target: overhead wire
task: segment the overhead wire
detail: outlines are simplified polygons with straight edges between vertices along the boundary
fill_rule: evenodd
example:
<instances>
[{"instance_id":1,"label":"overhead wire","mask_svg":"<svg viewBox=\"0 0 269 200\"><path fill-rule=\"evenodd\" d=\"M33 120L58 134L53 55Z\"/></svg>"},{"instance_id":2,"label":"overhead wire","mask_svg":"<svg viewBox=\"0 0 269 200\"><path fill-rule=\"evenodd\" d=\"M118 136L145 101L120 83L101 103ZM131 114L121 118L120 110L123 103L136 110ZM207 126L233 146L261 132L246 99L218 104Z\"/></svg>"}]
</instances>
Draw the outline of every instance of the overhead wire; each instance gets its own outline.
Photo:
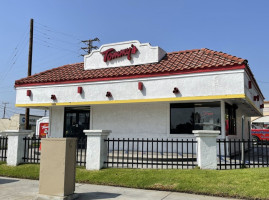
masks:
<instances>
[{"instance_id":1,"label":"overhead wire","mask_svg":"<svg viewBox=\"0 0 269 200\"><path fill-rule=\"evenodd\" d=\"M14 50L12 54L13 54L7 62L6 67L5 66L6 71L4 72L2 72L2 76L0 77L0 81L3 81L6 77L8 73L12 70L18 59L22 53L27 43L26 37L27 39L27 34L24 33L22 38L24 39L19 40L19 41Z\"/></svg>"},{"instance_id":2,"label":"overhead wire","mask_svg":"<svg viewBox=\"0 0 269 200\"><path fill-rule=\"evenodd\" d=\"M23 108L15 108L7 107L5 108L7 112L10 112L16 114L24 114L25 109ZM31 115L41 115L41 116L44 114L40 113L44 110L41 111L37 111L36 109L34 113L32 109L31 111ZM0 105L0 109L4 109L4 106ZM20 111L19 109L24 109Z\"/></svg>"},{"instance_id":3,"label":"overhead wire","mask_svg":"<svg viewBox=\"0 0 269 200\"><path fill-rule=\"evenodd\" d=\"M47 43L43 41L36 41L37 43L36 44L50 48L55 49L64 50L62 51L67 51L75 53L76 53L78 52L74 51L60 47L53 45L52 44L47 42ZM46 44L43 44L44 43Z\"/></svg>"},{"instance_id":4,"label":"overhead wire","mask_svg":"<svg viewBox=\"0 0 269 200\"><path fill-rule=\"evenodd\" d=\"M44 25L39 22L34 22L37 24L37 28L39 25L40 27L38 28L43 29L49 32L52 32L67 36L68 37L70 37L79 41L81 41L76 35L65 33L57 30L53 28L46 25Z\"/></svg>"},{"instance_id":5,"label":"overhead wire","mask_svg":"<svg viewBox=\"0 0 269 200\"><path fill-rule=\"evenodd\" d=\"M58 38L60 37L52 36L49 34L41 32L43 31L37 30L34 36L37 45L39 45L52 49L64 51L67 53L63 54L61 51L55 59L55 55L53 58L51 56L45 58L45 62L43 59L41 62L39 58L37 61L36 59L35 64L41 65L39 64L46 64L61 60L67 57L69 58L73 56L71 55L76 55L76 57L80 57L81 53L81 48L79 47L79 43L68 42ZM46 68L47 68L47 66L46 66L41 69ZM73 50L73 49L77 49L78 50ZM64 46L62 45L63 43L64 45Z\"/></svg>"},{"instance_id":6,"label":"overhead wire","mask_svg":"<svg viewBox=\"0 0 269 200\"><path fill-rule=\"evenodd\" d=\"M64 51L65 51L64 57L62 53L56 58L58 59L51 60L50 56L49 60L44 60L47 62L51 62L55 60L59 60L58 58L62 59L66 57L71 57L70 53L71 54L75 54L77 56L75 57L80 57L80 53L78 53L82 50L80 49L79 45L81 41L77 36L59 31L52 28L48 26L42 24L38 22L35 22L34 38L33 38L35 43L33 44L44 46L48 48ZM28 27L15 47L8 60L7 59L6 70L0 78L0 81L3 81L16 64L19 58L22 54L27 44L27 36L29 32ZM13 92L16 90L3 90L0 92L4 93ZM8 108L5 109L7 109L11 112L12 112L16 113L19 108L15 108L13 111ZM79 49L76 51L71 49L76 48ZM11 85L6 87L3 86L3 88L11 87ZM35 112L40 114L39 111Z\"/></svg>"},{"instance_id":7,"label":"overhead wire","mask_svg":"<svg viewBox=\"0 0 269 200\"><path fill-rule=\"evenodd\" d=\"M50 41L48 41L38 37L39 36L33 35L36 37L34 38L46 44L48 44L48 46L53 47L54 46L58 47L60 46L56 45ZM71 51L73 50L67 49L65 49ZM61 46L61 48L62 48L62 47ZM63 49L64 49L64 48L63 47Z\"/></svg>"},{"instance_id":8,"label":"overhead wire","mask_svg":"<svg viewBox=\"0 0 269 200\"><path fill-rule=\"evenodd\" d=\"M66 43L64 44L74 45L78 46L81 42L77 42L75 43L68 41L64 40L61 38L57 37L53 35L50 35L41 31L37 29L35 31L36 33L35 34L39 36L45 38L43 39L53 40L59 42Z\"/></svg>"},{"instance_id":9,"label":"overhead wire","mask_svg":"<svg viewBox=\"0 0 269 200\"><path fill-rule=\"evenodd\" d=\"M16 57L18 49L21 49L18 47L20 47L23 42L24 42L27 37L27 32L28 34L27 28L26 30L20 39L18 43L15 47L11 54L10 55L9 59L7 60L6 65L7 65Z\"/></svg>"},{"instance_id":10,"label":"overhead wire","mask_svg":"<svg viewBox=\"0 0 269 200\"><path fill-rule=\"evenodd\" d=\"M39 64L45 65L54 62L59 62L60 59L68 58L73 60L75 59L77 60L80 56L81 58L81 53L82 49L80 48L81 40L78 36L57 30L53 28L43 24L38 21L35 21L35 25L34 38L35 44L39 46L41 48L42 46L56 51L59 50L61 51L59 55L55 59L54 55L53 57L49 56L45 57L45 60L40 61L40 57L35 57L33 64L34 65L41 65ZM46 66L41 69L47 68L47 66ZM40 68L38 68L38 71L40 71ZM66 53L61 53L64 52Z\"/></svg>"}]
</instances>

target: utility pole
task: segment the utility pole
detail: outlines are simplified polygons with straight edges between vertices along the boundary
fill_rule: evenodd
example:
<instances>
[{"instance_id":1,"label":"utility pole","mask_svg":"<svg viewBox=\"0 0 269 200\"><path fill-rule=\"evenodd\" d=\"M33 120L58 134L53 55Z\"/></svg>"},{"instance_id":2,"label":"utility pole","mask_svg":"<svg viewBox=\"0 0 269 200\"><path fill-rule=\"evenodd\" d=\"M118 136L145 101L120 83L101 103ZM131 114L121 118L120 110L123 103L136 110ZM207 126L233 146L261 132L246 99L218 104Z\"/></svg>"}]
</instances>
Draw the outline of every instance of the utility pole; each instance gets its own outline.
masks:
<instances>
[{"instance_id":1,"label":"utility pole","mask_svg":"<svg viewBox=\"0 0 269 200\"><path fill-rule=\"evenodd\" d=\"M4 103L4 110L3 115L3 119L5 119L6 107L7 104L10 104L7 102L2 102L3 105Z\"/></svg>"},{"instance_id":2,"label":"utility pole","mask_svg":"<svg viewBox=\"0 0 269 200\"><path fill-rule=\"evenodd\" d=\"M85 51L85 53L86 51L88 55L89 54L93 51L91 50L98 49L98 46L92 46L92 43L97 41L98 42L100 41L99 38L95 37L97 38L82 41L80 41L84 43L88 46L86 47L82 47L81 49ZM83 56L85 55L80 55Z\"/></svg>"},{"instance_id":3,"label":"utility pole","mask_svg":"<svg viewBox=\"0 0 269 200\"><path fill-rule=\"evenodd\" d=\"M30 29L29 46L28 63L28 71L27 76L31 76L32 66L32 58L33 42L33 19L31 19L30 22ZM29 128L29 117L30 109L28 108L26 108L25 113L25 130L29 130L30 126Z\"/></svg>"}]
</instances>

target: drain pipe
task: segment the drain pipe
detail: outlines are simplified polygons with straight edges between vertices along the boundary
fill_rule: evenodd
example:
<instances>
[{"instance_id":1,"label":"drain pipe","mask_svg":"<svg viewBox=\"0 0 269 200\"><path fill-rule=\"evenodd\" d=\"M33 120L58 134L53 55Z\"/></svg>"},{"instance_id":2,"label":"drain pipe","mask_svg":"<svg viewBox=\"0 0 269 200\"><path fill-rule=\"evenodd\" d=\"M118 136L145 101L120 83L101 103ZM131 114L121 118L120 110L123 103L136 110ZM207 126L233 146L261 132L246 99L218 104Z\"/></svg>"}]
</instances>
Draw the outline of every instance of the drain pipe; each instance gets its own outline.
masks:
<instances>
[{"instance_id":1,"label":"drain pipe","mask_svg":"<svg viewBox=\"0 0 269 200\"><path fill-rule=\"evenodd\" d=\"M244 137L244 121L245 117L243 114L242 119L242 126L241 141L242 139L241 148L241 156L242 154L241 158L241 162L243 166L245 165L245 161L244 146L244 141L243 143Z\"/></svg>"}]
</instances>

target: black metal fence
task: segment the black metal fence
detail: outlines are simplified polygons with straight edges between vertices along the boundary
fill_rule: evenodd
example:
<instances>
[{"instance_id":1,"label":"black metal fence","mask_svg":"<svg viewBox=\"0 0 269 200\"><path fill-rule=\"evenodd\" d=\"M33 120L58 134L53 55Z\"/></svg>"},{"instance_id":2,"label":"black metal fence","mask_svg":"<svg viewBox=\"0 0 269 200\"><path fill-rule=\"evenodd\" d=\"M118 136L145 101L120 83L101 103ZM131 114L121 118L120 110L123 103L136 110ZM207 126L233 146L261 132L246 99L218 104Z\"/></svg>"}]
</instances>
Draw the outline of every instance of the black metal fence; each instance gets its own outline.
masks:
<instances>
[{"instance_id":1,"label":"black metal fence","mask_svg":"<svg viewBox=\"0 0 269 200\"><path fill-rule=\"evenodd\" d=\"M0 161L2 161L6 162L7 156L7 151L8 141L8 137L0 137Z\"/></svg>"},{"instance_id":2,"label":"black metal fence","mask_svg":"<svg viewBox=\"0 0 269 200\"><path fill-rule=\"evenodd\" d=\"M264 167L268 167L269 163L269 146L268 142L262 141L258 142L255 140L219 140L217 141L218 147L218 169L233 169L242 168L249 167L247 168Z\"/></svg>"},{"instance_id":3,"label":"black metal fence","mask_svg":"<svg viewBox=\"0 0 269 200\"><path fill-rule=\"evenodd\" d=\"M87 143L87 137L83 138L79 138L77 141L77 146L76 157L76 161L78 166L86 166L86 159Z\"/></svg>"},{"instance_id":4,"label":"black metal fence","mask_svg":"<svg viewBox=\"0 0 269 200\"><path fill-rule=\"evenodd\" d=\"M39 163L40 161L40 156L41 144L41 140L40 138L32 137L25 137L24 139L23 137L24 145L24 154L23 159L24 163Z\"/></svg>"},{"instance_id":5,"label":"black metal fence","mask_svg":"<svg viewBox=\"0 0 269 200\"><path fill-rule=\"evenodd\" d=\"M40 163L40 157L42 150L42 145L41 140L40 138L32 137L25 137L24 139L23 137L24 143L24 154L23 159L24 163ZM87 139L85 138L81 138L77 140L76 160L78 166L85 166L86 164L86 155Z\"/></svg>"},{"instance_id":6,"label":"black metal fence","mask_svg":"<svg viewBox=\"0 0 269 200\"><path fill-rule=\"evenodd\" d=\"M197 142L193 140L183 140L173 139L169 140L159 139L113 139L108 139L104 141L107 142L108 154L107 160L105 163L107 167L126 168L164 168L168 169L179 168L193 168L197 166L196 157L196 146Z\"/></svg>"}]
</instances>

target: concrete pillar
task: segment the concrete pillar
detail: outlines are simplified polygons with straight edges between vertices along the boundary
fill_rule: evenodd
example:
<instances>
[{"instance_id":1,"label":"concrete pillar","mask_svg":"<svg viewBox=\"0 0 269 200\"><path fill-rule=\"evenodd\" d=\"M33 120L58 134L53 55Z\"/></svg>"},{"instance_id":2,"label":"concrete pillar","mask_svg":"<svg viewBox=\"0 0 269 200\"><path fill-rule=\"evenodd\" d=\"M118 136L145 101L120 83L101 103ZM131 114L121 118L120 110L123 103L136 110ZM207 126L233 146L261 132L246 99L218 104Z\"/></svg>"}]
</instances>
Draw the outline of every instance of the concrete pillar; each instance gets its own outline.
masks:
<instances>
[{"instance_id":1,"label":"concrete pillar","mask_svg":"<svg viewBox=\"0 0 269 200\"><path fill-rule=\"evenodd\" d=\"M104 162L106 161L107 157L107 145L105 141L103 140L107 139L108 135L112 132L109 130L84 130L84 132L87 137L87 143L86 162L86 169L89 170L99 170L104 167Z\"/></svg>"},{"instance_id":2,"label":"concrete pillar","mask_svg":"<svg viewBox=\"0 0 269 200\"><path fill-rule=\"evenodd\" d=\"M69 200L78 198L78 194L74 194L75 188L75 184L76 162L76 150L77 138L42 138L42 149L40 167L39 191L38 200L44 200L51 199L58 200L69 199Z\"/></svg>"},{"instance_id":3,"label":"concrete pillar","mask_svg":"<svg viewBox=\"0 0 269 200\"><path fill-rule=\"evenodd\" d=\"M5 133L8 137L8 141L7 158L7 165L13 166L17 166L18 164L23 163L24 149L24 144L25 144L23 140L24 137L31 136L33 135L33 131L31 130L8 130L3 132L4 135Z\"/></svg>"},{"instance_id":4,"label":"concrete pillar","mask_svg":"<svg viewBox=\"0 0 269 200\"><path fill-rule=\"evenodd\" d=\"M197 142L197 158L198 166L202 169L217 169L217 144L216 139L220 133L220 131L206 130L193 130L193 132L196 138Z\"/></svg>"}]
</instances>

